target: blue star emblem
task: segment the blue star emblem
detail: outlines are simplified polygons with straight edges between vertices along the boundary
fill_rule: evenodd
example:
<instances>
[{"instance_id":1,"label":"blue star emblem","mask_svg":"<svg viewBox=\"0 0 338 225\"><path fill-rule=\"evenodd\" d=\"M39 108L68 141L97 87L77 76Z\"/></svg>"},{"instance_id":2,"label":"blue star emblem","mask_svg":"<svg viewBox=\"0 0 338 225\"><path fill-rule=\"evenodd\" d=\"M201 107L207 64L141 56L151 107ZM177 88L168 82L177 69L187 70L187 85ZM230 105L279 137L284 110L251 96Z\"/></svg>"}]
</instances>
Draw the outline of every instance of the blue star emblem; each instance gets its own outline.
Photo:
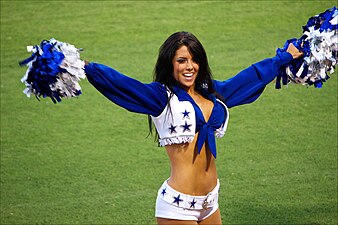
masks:
<instances>
[{"instance_id":1,"label":"blue star emblem","mask_svg":"<svg viewBox=\"0 0 338 225\"><path fill-rule=\"evenodd\" d=\"M183 119L187 117L189 120L189 115L190 111L189 113L186 109L184 110L186 111L182 112L183 116Z\"/></svg>"},{"instance_id":2,"label":"blue star emblem","mask_svg":"<svg viewBox=\"0 0 338 225\"><path fill-rule=\"evenodd\" d=\"M162 193L163 197L166 193L166 188L162 189L161 195Z\"/></svg>"},{"instance_id":3,"label":"blue star emblem","mask_svg":"<svg viewBox=\"0 0 338 225\"><path fill-rule=\"evenodd\" d=\"M178 206L180 205L178 204L184 200L180 199L180 193L177 197L173 196L174 198L174 202L172 203L177 203L177 207Z\"/></svg>"},{"instance_id":4,"label":"blue star emblem","mask_svg":"<svg viewBox=\"0 0 338 225\"><path fill-rule=\"evenodd\" d=\"M191 131L190 128L190 126L193 124L187 124L187 121L185 121L185 124L180 126L183 128L183 132L187 131Z\"/></svg>"},{"instance_id":5,"label":"blue star emblem","mask_svg":"<svg viewBox=\"0 0 338 225\"><path fill-rule=\"evenodd\" d=\"M169 127L171 134L174 133L176 133L176 129L175 131L176 127L177 126L173 126L172 123L170 127Z\"/></svg>"},{"instance_id":6,"label":"blue star emblem","mask_svg":"<svg viewBox=\"0 0 338 225\"><path fill-rule=\"evenodd\" d=\"M195 203L196 205L195 197L192 202L189 202L190 206L190 208L195 208Z\"/></svg>"}]
</instances>

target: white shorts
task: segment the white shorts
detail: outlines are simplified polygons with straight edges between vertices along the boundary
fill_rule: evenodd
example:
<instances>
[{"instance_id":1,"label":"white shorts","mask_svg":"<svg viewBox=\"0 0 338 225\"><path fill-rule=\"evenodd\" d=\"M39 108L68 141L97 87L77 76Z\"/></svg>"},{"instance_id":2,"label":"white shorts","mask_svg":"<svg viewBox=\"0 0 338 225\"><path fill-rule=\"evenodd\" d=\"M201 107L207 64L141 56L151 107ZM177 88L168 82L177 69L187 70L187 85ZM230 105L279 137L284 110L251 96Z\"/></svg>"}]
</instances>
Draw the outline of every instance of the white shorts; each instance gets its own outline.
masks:
<instances>
[{"instance_id":1,"label":"white shorts","mask_svg":"<svg viewBox=\"0 0 338 225\"><path fill-rule=\"evenodd\" d=\"M175 190L168 185L167 181L165 181L159 190L156 202L156 206L155 217L160 218L173 219L178 220L182 220L201 221L207 218L213 214L218 208L218 202L219 184L219 180L217 180L217 185L211 192L204 196L192 196L185 194L179 192Z\"/></svg>"}]
</instances>

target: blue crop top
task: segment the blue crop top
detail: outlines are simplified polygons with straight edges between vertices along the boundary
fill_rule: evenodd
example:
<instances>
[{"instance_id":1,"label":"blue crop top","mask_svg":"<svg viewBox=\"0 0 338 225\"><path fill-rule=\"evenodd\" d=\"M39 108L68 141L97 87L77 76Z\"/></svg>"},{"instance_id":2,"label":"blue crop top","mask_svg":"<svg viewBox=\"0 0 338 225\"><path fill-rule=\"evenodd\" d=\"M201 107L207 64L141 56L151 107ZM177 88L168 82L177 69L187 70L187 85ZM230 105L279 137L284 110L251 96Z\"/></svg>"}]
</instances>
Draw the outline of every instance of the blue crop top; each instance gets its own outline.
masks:
<instances>
[{"instance_id":1,"label":"blue crop top","mask_svg":"<svg viewBox=\"0 0 338 225\"><path fill-rule=\"evenodd\" d=\"M132 78L128 77L109 67L101 64L91 63L85 66L85 72L89 82L105 96L113 102L129 111L139 113L151 115L160 137L159 141L162 146L177 143L191 142L197 132L199 132L197 141L198 153L205 142L214 156L216 158L216 150L215 137L222 137L226 129L229 115L227 109L236 106L253 102L258 98L263 91L266 85L272 81L277 75L279 68L292 60L292 55L287 52L283 52L276 55L275 57L266 59L256 63L245 69L235 76L225 81L213 81L215 91L223 97L224 104L218 100L211 93L205 96L215 104L208 122L204 120L202 112L192 98L180 87L176 85L171 101L176 101L171 104L172 120L170 115L163 116L168 108L167 104L169 95L167 89L164 85L157 82L146 84Z\"/></svg>"}]
</instances>

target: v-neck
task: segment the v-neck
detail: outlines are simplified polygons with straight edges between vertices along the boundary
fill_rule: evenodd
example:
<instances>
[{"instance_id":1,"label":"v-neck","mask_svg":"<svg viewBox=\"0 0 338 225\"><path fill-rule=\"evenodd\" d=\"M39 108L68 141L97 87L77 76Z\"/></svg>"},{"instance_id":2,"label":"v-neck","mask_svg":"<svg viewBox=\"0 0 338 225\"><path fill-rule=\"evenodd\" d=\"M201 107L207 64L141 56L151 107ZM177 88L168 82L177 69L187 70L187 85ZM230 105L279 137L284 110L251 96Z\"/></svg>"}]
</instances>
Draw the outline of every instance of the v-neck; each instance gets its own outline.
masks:
<instances>
[{"instance_id":1,"label":"v-neck","mask_svg":"<svg viewBox=\"0 0 338 225\"><path fill-rule=\"evenodd\" d=\"M210 116L207 121L204 117L203 112L199 106L196 102L185 90L178 86L174 86L173 92L174 94L180 102L189 102L193 108L195 116L195 120L188 123L195 123L195 134L199 133L198 134L196 145L197 147L197 152L200 153L204 144L206 144L213 155L216 159L216 147L215 136L220 137L225 134L223 133L224 127L227 123L228 113L226 106L219 101L214 94L209 93L205 90L202 90L202 93L199 92L202 96L213 103L213 107L211 111ZM190 126L193 124L188 124L186 120L183 127Z\"/></svg>"},{"instance_id":2,"label":"v-neck","mask_svg":"<svg viewBox=\"0 0 338 225\"><path fill-rule=\"evenodd\" d=\"M215 106L215 102L211 99L207 98L204 97L206 96L204 96L200 94L202 98L205 98L206 100L206 101L210 101L212 105L212 108L210 114L209 114L207 119L206 120L206 115L204 114L202 109L192 96L187 93L189 97L190 97L192 102L200 112L203 116L204 122L208 123L208 122L210 119L212 117Z\"/></svg>"},{"instance_id":3,"label":"v-neck","mask_svg":"<svg viewBox=\"0 0 338 225\"><path fill-rule=\"evenodd\" d=\"M202 116L203 121L204 123L208 123L212 117L213 116L216 104L216 97L215 97L211 94L207 93L204 93L204 95L201 93L199 93L201 96L208 100L212 102L213 105L212 108L209 118L206 120L202 110L196 102L192 97L191 95L190 95L184 90L176 86L176 90L175 90L181 97L185 97L189 99L185 99L183 100L188 100L192 103Z\"/></svg>"}]
</instances>

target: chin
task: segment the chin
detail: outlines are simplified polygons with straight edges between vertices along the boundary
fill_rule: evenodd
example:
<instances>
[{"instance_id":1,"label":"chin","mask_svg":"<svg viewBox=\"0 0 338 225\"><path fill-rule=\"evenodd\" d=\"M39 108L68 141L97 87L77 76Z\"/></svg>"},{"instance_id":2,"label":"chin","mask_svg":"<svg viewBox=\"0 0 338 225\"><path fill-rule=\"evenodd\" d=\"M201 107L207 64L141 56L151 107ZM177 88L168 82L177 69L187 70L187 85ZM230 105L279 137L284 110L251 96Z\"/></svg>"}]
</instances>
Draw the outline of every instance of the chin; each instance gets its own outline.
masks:
<instances>
[{"instance_id":1,"label":"chin","mask_svg":"<svg viewBox=\"0 0 338 225\"><path fill-rule=\"evenodd\" d=\"M180 83L180 85L183 89L187 90L192 89L194 89L195 85L194 84L190 84L189 82L189 84L185 83Z\"/></svg>"}]
</instances>

